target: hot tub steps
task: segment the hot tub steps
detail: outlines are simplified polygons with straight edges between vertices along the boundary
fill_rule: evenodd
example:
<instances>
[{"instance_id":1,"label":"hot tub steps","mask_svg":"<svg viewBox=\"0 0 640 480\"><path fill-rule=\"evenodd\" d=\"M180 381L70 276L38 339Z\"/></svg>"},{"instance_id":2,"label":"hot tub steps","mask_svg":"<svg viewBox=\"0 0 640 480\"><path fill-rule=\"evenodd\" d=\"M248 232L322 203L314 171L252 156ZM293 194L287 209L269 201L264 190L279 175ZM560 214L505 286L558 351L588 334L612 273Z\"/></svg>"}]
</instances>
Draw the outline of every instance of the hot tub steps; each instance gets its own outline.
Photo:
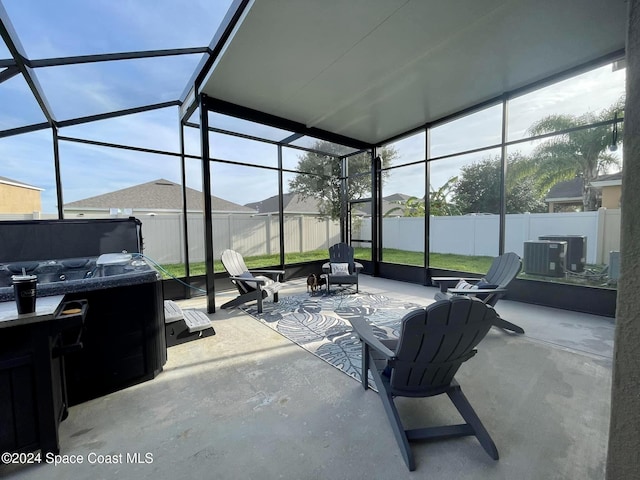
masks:
<instances>
[{"instance_id":1,"label":"hot tub steps","mask_svg":"<svg viewBox=\"0 0 640 480\"><path fill-rule=\"evenodd\" d=\"M211 321L205 313L194 309L183 309L176 303L170 300L164 301L165 323L165 331L167 347L177 345L201 338L208 337L216 334Z\"/></svg>"},{"instance_id":2,"label":"hot tub steps","mask_svg":"<svg viewBox=\"0 0 640 480\"><path fill-rule=\"evenodd\" d=\"M173 301L169 300L164 300L164 307L165 323L172 323L183 319L184 317L183 312L181 308L178 304Z\"/></svg>"},{"instance_id":3,"label":"hot tub steps","mask_svg":"<svg viewBox=\"0 0 640 480\"><path fill-rule=\"evenodd\" d=\"M184 319L188 329L192 333L200 332L210 328L213 329L211 321L206 314L198 310L188 309L190 310L184 310Z\"/></svg>"}]
</instances>

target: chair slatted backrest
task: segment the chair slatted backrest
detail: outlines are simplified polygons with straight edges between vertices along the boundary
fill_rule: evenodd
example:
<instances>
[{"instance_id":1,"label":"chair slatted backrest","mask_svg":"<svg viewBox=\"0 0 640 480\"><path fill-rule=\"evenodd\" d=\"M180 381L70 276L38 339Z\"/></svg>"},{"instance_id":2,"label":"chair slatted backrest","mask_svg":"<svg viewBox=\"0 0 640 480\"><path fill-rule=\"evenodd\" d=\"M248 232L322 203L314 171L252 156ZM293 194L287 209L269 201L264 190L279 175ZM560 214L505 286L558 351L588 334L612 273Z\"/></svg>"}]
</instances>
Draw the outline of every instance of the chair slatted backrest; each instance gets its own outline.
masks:
<instances>
[{"instance_id":1,"label":"chair slatted backrest","mask_svg":"<svg viewBox=\"0 0 640 480\"><path fill-rule=\"evenodd\" d=\"M349 273L353 274L355 271L354 250L353 247L345 243L337 243L329 248L329 255L331 263L349 263Z\"/></svg>"},{"instance_id":2,"label":"chair slatted backrest","mask_svg":"<svg viewBox=\"0 0 640 480\"><path fill-rule=\"evenodd\" d=\"M519 273L522 265L520 257L516 254L512 252L508 252L494 259L490 268L485 277L488 283L498 285L498 288L506 288Z\"/></svg>"},{"instance_id":3,"label":"chair slatted backrest","mask_svg":"<svg viewBox=\"0 0 640 480\"><path fill-rule=\"evenodd\" d=\"M228 249L221 254L221 261L225 269L230 276L237 277L247 273L248 269L243 259L242 255L235 251ZM232 281L237 287L240 293L247 293L256 289L244 282L233 280Z\"/></svg>"},{"instance_id":4,"label":"chair slatted backrest","mask_svg":"<svg viewBox=\"0 0 640 480\"><path fill-rule=\"evenodd\" d=\"M485 337L497 315L494 308L473 297L457 296L449 300L438 301L425 309L414 310L406 315L402 321L400 337L396 352L390 383L392 390L399 392L410 392L417 393L449 385L462 363L472 357L476 352L473 348Z\"/></svg>"}]
</instances>

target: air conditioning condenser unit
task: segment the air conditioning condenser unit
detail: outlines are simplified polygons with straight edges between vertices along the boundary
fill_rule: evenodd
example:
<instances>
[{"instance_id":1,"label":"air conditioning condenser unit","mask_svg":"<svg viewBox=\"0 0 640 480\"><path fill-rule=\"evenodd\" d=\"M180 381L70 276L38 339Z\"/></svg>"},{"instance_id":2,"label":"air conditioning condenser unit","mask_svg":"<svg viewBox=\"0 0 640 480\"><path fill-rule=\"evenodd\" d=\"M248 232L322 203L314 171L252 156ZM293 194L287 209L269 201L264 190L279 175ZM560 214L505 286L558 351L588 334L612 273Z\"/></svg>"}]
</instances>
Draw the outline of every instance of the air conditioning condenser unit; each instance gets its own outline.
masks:
<instances>
[{"instance_id":1,"label":"air conditioning condenser unit","mask_svg":"<svg viewBox=\"0 0 640 480\"><path fill-rule=\"evenodd\" d=\"M565 275L565 254L568 242L562 241L538 240L540 241L524 241L524 254L523 261L524 273L534 275L557 277L561 277Z\"/></svg>"}]
</instances>

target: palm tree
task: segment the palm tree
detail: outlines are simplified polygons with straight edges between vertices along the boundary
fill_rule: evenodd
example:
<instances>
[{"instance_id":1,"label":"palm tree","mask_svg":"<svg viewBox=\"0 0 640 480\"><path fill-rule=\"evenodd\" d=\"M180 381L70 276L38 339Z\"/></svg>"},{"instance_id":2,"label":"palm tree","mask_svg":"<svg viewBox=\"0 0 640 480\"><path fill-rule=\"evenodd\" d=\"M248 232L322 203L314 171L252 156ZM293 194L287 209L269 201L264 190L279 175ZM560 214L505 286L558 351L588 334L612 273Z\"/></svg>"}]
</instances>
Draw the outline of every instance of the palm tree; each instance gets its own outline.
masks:
<instances>
[{"instance_id":1,"label":"palm tree","mask_svg":"<svg viewBox=\"0 0 640 480\"><path fill-rule=\"evenodd\" d=\"M430 192L429 196L430 206L430 215L435 216L448 216L461 214L455 204L448 199L454 186L458 180L458 176L449 178L439 189L435 190L430 185ZM384 214L385 218L401 212L404 217L424 217L426 213L426 207L424 198L421 199L412 195L404 201L397 201L398 206L391 209Z\"/></svg>"},{"instance_id":2,"label":"palm tree","mask_svg":"<svg viewBox=\"0 0 640 480\"><path fill-rule=\"evenodd\" d=\"M614 119L615 116L624 111L624 98L620 98L616 103L596 114L589 112L579 116L562 114L550 115L536 122L529 128L527 133L532 136L542 135L558 131L569 130L569 132L552 137L538 145L531 156L539 187L546 191L558 182L572 179L579 175L583 180L583 207L584 211L596 209L596 193L589 185L599 174L607 173L609 166L619 166L619 160L608 151L610 145L619 143L622 136L621 126L617 138L612 138L612 126L607 124L585 129L570 130L578 127Z\"/></svg>"},{"instance_id":3,"label":"palm tree","mask_svg":"<svg viewBox=\"0 0 640 480\"><path fill-rule=\"evenodd\" d=\"M394 214L399 215L400 213L405 217L425 217L425 205L424 200L414 196L411 196L404 201L400 201L392 202L400 205L387 211L384 215L384 217L388 217Z\"/></svg>"},{"instance_id":4,"label":"palm tree","mask_svg":"<svg viewBox=\"0 0 640 480\"><path fill-rule=\"evenodd\" d=\"M455 202L452 198L455 192L455 187L458 181L458 175L450 178L440 187L436 191L430 184L429 202L430 200L430 215L435 216L448 216L461 215L461 213Z\"/></svg>"}]
</instances>

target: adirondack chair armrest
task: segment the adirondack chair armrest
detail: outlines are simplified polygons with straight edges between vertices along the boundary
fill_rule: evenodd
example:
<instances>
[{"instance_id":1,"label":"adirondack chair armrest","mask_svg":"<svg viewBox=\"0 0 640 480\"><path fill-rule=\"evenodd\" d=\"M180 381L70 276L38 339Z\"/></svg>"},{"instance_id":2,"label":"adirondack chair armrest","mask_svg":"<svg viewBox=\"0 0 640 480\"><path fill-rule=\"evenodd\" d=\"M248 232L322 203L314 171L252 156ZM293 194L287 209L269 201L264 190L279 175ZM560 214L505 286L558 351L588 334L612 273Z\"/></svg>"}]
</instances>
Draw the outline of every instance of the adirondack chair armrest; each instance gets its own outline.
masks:
<instances>
[{"instance_id":1,"label":"adirondack chair armrest","mask_svg":"<svg viewBox=\"0 0 640 480\"><path fill-rule=\"evenodd\" d=\"M271 276L274 280L278 281L284 276L285 272L284 270L262 270L256 269L258 270L251 269L250 272L253 273L267 275Z\"/></svg>"},{"instance_id":2,"label":"adirondack chair armrest","mask_svg":"<svg viewBox=\"0 0 640 480\"><path fill-rule=\"evenodd\" d=\"M432 277L431 279L433 284L439 286L441 292L448 292L450 288L455 287L462 279L468 283L473 283L478 282L481 278L463 277Z\"/></svg>"},{"instance_id":3,"label":"adirondack chair armrest","mask_svg":"<svg viewBox=\"0 0 640 480\"><path fill-rule=\"evenodd\" d=\"M244 277L234 276L230 276L229 279L232 280L249 283L255 283L258 287L262 286L266 284L266 280L265 279L255 278Z\"/></svg>"},{"instance_id":4,"label":"adirondack chair armrest","mask_svg":"<svg viewBox=\"0 0 640 480\"><path fill-rule=\"evenodd\" d=\"M478 281L482 278L474 277L431 277L431 280L435 282L449 281L456 282L463 280L470 282L473 281Z\"/></svg>"},{"instance_id":5,"label":"adirondack chair armrest","mask_svg":"<svg viewBox=\"0 0 640 480\"><path fill-rule=\"evenodd\" d=\"M370 325L362 318L354 318L349 320L354 330L359 335L360 339L381 354L388 360L392 360L396 358L396 354L382 343L375 335Z\"/></svg>"},{"instance_id":6,"label":"adirondack chair armrest","mask_svg":"<svg viewBox=\"0 0 640 480\"><path fill-rule=\"evenodd\" d=\"M453 294L465 294L470 295L485 294L500 293L507 292L507 289L503 288L489 289L457 289L448 289L447 292Z\"/></svg>"}]
</instances>

